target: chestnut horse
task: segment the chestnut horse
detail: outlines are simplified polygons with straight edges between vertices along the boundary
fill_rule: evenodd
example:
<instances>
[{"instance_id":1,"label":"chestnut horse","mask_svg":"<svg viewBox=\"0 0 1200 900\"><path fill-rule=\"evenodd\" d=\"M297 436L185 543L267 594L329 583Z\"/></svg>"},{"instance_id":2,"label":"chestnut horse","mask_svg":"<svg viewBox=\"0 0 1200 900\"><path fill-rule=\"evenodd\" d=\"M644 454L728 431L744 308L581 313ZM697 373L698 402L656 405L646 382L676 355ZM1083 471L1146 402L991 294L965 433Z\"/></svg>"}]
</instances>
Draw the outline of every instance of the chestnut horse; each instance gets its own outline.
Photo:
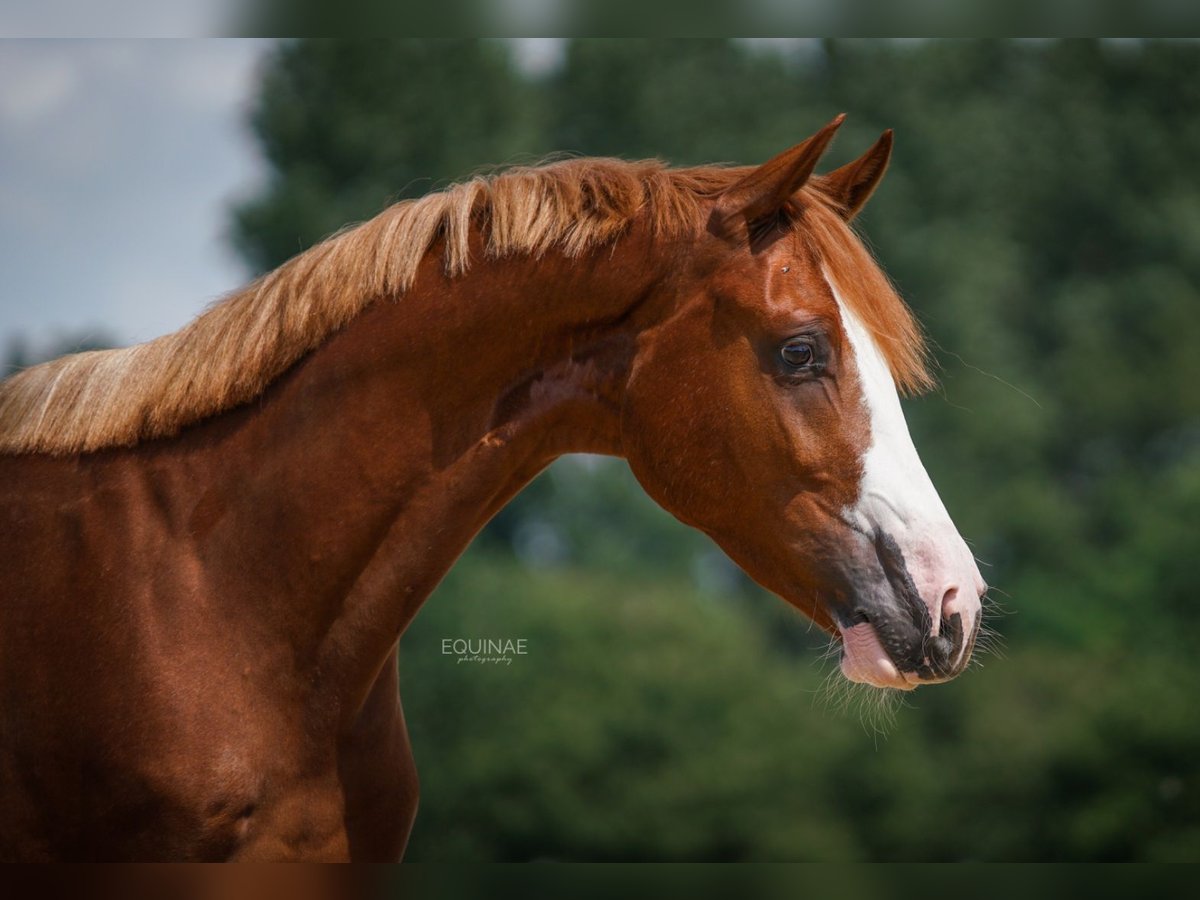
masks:
<instances>
[{"instance_id":1,"label":"chestnut horse","mask_svg":"<svg viewBox=\"0 0 1200 900\"><path fill-rule=\"evenodd\" d=\"M624 457L647 492L677 518L706 532L754 578L842 639L847 678L904 690L959 674L971 654L984 584L910 442L897 393L927 384L920 329L848 224L881 180L892 148L890 131L858 160L820 177L813 171L842 118L760 167L670 169L656 162L579 159L479 178L391 209L306 251L173 334L127 349L73 355L17 373L0 387L0 849L10 859L399 859L417 807L417 781L399 697L395 651L409 621L474 535L521 487L559 455L583 451Z\"/></svg>"}]
</instances>

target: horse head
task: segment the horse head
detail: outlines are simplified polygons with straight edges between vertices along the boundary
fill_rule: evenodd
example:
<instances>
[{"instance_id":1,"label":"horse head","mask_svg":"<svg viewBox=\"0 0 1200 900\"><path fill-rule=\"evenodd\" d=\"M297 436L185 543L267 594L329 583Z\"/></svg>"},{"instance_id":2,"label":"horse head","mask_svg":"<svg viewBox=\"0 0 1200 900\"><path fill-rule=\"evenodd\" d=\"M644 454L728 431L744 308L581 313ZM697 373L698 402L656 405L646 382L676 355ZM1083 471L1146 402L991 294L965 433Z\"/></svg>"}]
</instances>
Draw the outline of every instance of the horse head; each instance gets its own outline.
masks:
<instances>
[{"instance_id":1,"label":"horse head","mask_svg":"<svg viewBox=\"0 0 1200 900\"><path fill-rule=\"evenodd\" d=\"M712 199L707 231L680 263L669 314L640 337L625 396L621 423L625 454L645 490L678 518L705 531L756 580L794 605L843 642L841 669L850 680L903 690L953 677L966 668L978 629L985 583L913 447L898 393L928 386L922 335L909 311L849 225L884 175L893 142L888 131L859 159L822 177L813 173L841 120L840 116L812 137L743 175Z\"/></svg>"}]
</instances>

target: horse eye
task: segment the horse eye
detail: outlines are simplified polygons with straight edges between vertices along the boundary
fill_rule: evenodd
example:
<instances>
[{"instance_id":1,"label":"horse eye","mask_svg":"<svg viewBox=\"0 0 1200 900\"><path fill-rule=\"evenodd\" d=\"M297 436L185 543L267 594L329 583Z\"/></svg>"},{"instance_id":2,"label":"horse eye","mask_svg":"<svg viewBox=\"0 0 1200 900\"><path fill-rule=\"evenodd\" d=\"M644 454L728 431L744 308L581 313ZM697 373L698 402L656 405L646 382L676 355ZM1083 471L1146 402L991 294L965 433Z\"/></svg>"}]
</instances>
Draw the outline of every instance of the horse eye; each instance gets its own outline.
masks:
<instances>
[{"instance_id":1,"label":"horse eye","mask_svg":"<svg viewBox=\"0 0 1200 900\"><path fill-rule=\"evenodd\" d=\"M780 351L782 359L790 366L796 368L804 368L812 365L815 357L814 349L811 343L799 340L792 340L784 344Z\"/></svg>"}]
</instances>

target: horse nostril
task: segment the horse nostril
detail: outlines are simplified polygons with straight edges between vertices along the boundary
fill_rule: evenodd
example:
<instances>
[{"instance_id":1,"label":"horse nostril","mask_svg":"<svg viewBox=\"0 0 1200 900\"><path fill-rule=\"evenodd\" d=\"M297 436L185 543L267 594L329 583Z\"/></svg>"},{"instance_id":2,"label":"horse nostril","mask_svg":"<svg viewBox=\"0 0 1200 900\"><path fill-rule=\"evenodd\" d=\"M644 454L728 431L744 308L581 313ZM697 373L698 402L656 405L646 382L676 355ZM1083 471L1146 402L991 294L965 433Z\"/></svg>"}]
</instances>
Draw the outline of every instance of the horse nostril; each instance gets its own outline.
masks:
<instances>
[{"instance_id":1,"label":"horse nostril","mask_svg":"<svg viewBox=\"0 0 1200 900\"><path fill-rule=\"evenodd\" d=\"M929 636L926 642L926 650L930 666L940 675L950 675L963 647L964 638L962 614L944 606L938 634Z\"/></svg>"},{"instance_id":2,"label":"horse nostril","mask_svg":"<svg viewBox=\"0 0 1200 900\"><path fill-rule=\"evenodd\" d=\"M929 648L931 653L943 661L948 661L955 649L955 643L953 639L943 635L939 635L932 638L929 643Z\"/></svg>"},{"instance_id":3,"label":"horse nostril","mask_svg":"<svg viewBox=\"0 0 1200 900\"><path fill-rule=\"evenodd\" d=\"M851 627L862 624L870 624L871 620L867 612L863 610L853 610L849 618L849 624Z\"/></svg>"},{"instance_id":4,"label":"horse nostril","mask_svg":"<svg viewBox=\"0 0 1200 900\"><path fill-rule=\"evenodd\" d=\"M926 644L926 651L928 663L935 673L942 676L949 675L952 664L957 654L957 643L953 638L942 635L930 637Z\"/></svg>"},{"instance_id":5,"label":"horse nostril","mask_svg":"<svg viewBox=\"0 0 1200 900\"><path fill-rule=\"evenodd\" d=\"M959 590L958 585L952 585L943 592L938 609L938 613L939 619L944 619L948 617L948 608L953 611L955 602L958 596Z\"/></svg>"}]
</instances>

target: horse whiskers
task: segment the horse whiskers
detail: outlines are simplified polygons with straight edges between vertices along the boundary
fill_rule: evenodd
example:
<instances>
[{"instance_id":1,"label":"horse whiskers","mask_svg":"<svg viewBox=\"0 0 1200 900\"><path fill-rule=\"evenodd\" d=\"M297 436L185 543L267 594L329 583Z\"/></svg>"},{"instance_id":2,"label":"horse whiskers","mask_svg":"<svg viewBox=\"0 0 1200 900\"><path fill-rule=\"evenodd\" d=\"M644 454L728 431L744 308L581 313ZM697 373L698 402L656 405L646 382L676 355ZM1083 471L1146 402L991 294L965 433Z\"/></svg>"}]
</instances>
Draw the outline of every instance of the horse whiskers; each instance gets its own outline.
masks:
<instances>
[{"instance_id":1,"label":"horse whiskers","mask_svg":"<svg viewBox=\"0 0 1200 900\"><path fill-rule=\"evenodd\" d=\"M992 653L996 653L1002 649L1004 642L1004 638L1000 633L989 628L986 628L977 635L975 646L977 652Z\"/></svg>"},{"instance_id":2,"label":"horse whiskers","mask_svg":"<svg viewBox=\"0 0 1200 900\"><path fill-rule=\"evenodd\" d=\"M981 598L982 609L980 622L974 641L970 665L980 667L984 665L982 657L990 655L1001 659L1005 658L1004 647L1004 636L990 622L999 616L1010 615L1015 611L1007 609L991 595L992 591L1003 592L996 588L990 588L988 593Z\"/></svg>"},{"instance_id":3,"label":"horse whiskers","mask_svg":"<svg viewBox=\"0 0 1200 900\"><path fill-rule=\"evenodd\" d=\"M825 649L819 654L818 660L840 660L843 645L840 637L836 635L831 635Z\"/></svg>"},{"instance_id":4,"label":"horse whiskers","mask_svg":"<svg viewBox=\"0 0 1200 900\"><path fill-rule=\"evenodd\" d=\"M1005 603L992 595L993 592L1000 594L1005 598L1011 602L1012 596L997 588L989 588L988 592L981 600L983 611L985 617L992 617L1007 616L1015 614L1017 610L1007 607Z\"/></svg>"},{"instance_id":5,"label":"horse whiskers","mask_svg":"<svg viewBox=\"0 0 1200 900\"><path fill-rule=\"evenodd\" d=\"M843 713L855 713L866 731L876 737L886 736L895 724L898 710L906 702L903 692L850 681L842 675L839 662L841 651L841 641L834 637L819 658L820 662L832 661L814 695L814 704L819 697L824 708Z\"/></svg>"},{"instance_id":6,"label":"horse whiskers","mask_svg":"<svg viewBox=\"0 0 1200 900\"><path fill-rule=\"evenodd\" d=\"M886 737L895 724L898 710L906 702L903 693L897 690L875 688L869 685L846 682L853 685L848 696L849 703L854 705L864 729L876 737Z\"/></svg>"},{"instance_id":7,"label":"horse whiskers","mask_svg":"<svg viewBox=\"0 0 1200 900\"><path fill-rule=\"evenodd\" d=\"M985 635L980 635L976 640L975 648L972 654L971 663L983 664L982 657L990 656L1003 660L1006 656L1003 637L997 633L992 632Z\"/></svg>"},{"instance_id":8,"label":"horse whiskers","mask_svg":"<svg viewBox=\"0 0 1200 900\"><path fill-rule=\"evenodd\" d=\"M986 602L990 600L994 602L995 598L990 595L994 594L999 594L1011 600L1011 594L1004 590L993 585L989 585L987 591L981 599L986 603Z\"/></svg>"}]
</instances>

